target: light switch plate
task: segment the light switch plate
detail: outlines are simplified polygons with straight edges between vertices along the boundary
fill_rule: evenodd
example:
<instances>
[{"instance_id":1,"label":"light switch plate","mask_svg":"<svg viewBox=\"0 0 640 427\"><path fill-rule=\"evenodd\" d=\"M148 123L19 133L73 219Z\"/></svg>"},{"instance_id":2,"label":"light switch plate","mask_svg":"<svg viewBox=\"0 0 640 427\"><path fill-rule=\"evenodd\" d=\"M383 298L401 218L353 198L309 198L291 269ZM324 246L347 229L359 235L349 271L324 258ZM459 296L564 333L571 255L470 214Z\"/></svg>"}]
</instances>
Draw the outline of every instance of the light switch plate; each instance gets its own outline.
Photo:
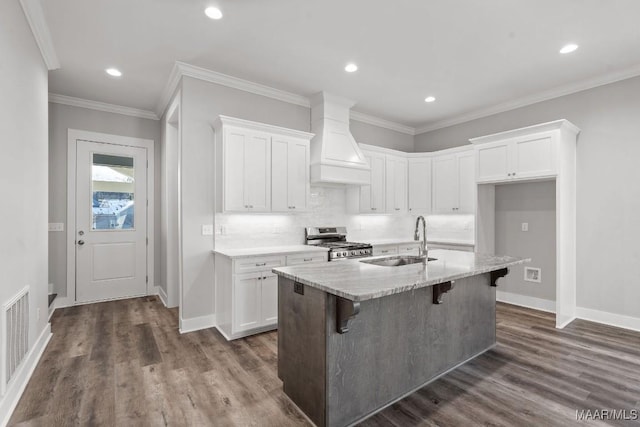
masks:
<instances>
[{"instance_id":1,"label":"light switch plate","mask_svg":"<svg viewBox=\"0 0 640 427\"><path fill-rule=\"evenodd\" d=\"M64 230L64 223L49 223L48 226L48 231L59 232L65 231Z\"/></svg>"},{"instance_id":2,"label":"light switch plate","mask_svg":"<svg viewBox=\"0 0 640 427\"><path fill-rule=\"evenodd\" d=\"M521 224L521 229L524 233L525 232L529 231L529 227L528 223L525 222Z\"/></svg>"},{"instance_id":3,"label":"light switch plate","mask_svg":"<svg viewBox=\"0 0 640 427\"><path fill-rule=\"evenodd\" d=\"M207 225L202 225L202 235L205 236L212 236L214 233L214 226L211 224L205 224Z\"/></svg>"}]
</instances>

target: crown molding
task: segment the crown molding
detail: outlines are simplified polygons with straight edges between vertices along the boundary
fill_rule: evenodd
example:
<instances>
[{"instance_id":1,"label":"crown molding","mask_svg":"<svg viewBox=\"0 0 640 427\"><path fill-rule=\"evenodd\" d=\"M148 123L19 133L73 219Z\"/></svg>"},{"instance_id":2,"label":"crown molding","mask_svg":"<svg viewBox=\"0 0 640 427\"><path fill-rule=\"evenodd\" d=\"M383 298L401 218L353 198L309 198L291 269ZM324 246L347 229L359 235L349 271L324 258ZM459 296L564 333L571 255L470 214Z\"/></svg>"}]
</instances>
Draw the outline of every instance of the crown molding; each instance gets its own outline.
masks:
<instances>
[{"instance_id":1,"label":"crown molding","mask_svg":"<svg viewBox=\"0 0 640 427\"><path fill-rule=\"evenodd\" d=\"M159 120L159 118L155 112L146 110L139 109L117 105L63 95L53 93L49 93L49 102L83 108L112 113L153 120Z\"/></svg>"},{"instance_id":2,"label":"crown molding","mask_svg":"<svg viewBox=\"0 0 640 427\"><path fill-rule=\"evenodd\" d=\"M179 85L182 75L181 71L178 65L180 63L175 62L173 66L167 82L161 94L160 99L156 107L156 114L158 117L162 117L168 107L175 92Z\"/></svg>"},{"instance_id":3,"label":"crown molding","mask_svg":"<svg viewBox=\"0 0 640 427\"><path fill-rule=\"evenodd\" d=\"M508 111L575 93L635 77L640 76L640 64L627 69L565 85L533 95L475 110L471 112L447 119L431 122L417 128L415 134L420 134L486 117L496 114Z\"/></svg>"},{"instance_id":4,"label":"crown molding","mask_svg":"<svg viewBox=\"0 0 640 427\"><path fill-rule=\"evenodd\" d=\"M185 63L176 60L173 67L166 85L162 92L161 96L156 108L156 115L161 118L180 82L181 78L185 76L263 96L311 109L311 100L307 97L246 80ZM415 135L415 128L355 111L350 111L350 119L407 134Z\"/></svg>"},{"instance_id":5,"label":"crown molding","mask_svg":"<svg viewBox=\"0 0 640 427\"><path fill-rule=\"evenodd\" d=\"M303 131L257 122L221 115L218 118L216 126L226 125L227 126L235 126L253 130L266 132L285 136L310 140L315 136L315 134Z\"/></svg>"},{"instance_id":6,"label":"crown molding","mask_svg":"<svg viewBox=\"0 0 640 427\"><path fill-rule=\"evenodd\" d=\"M412 135L416 135L416 129L412 127L380 118L364 113L359 112L355 111L351 111L350 116L351 120L353 120L388 129L401 133Z\"/></svg>"},{"instance_id":7,"label":"crown molding","mask_svg":"<svg viewBox=\"0 0 640 427\"><path fill-rule=\"evenodd\" d=\"M56 53L52 37L44 13L40 0L20 0L20 3L32 32L48 70L60 69L60 63Z\"/></svg>"},{"instance_id":8,"label":"crown molding","mask_svg":"<svg viewBox=\"0 0 640 427\"><path fill-rule=\"evenodd\" d=\"M565 129L575 135L579 134L581 129L566 119L560 119L558 120L552 121L524 127L473 138L469 139L470 144L482 144L499 141L511 138L515 138L536 133L546 132L556 130Z\"/></svg>"},{"instance_id":9,"label":"crown molding","mask_svg":"<svg viewBox=\"0 0 640 427\"><path fill-rule=\"evenodd\" d=\"M309 98L296 94L239 78L177 61L176 64L182 75L240 90L271 98L296 105L310 108L310 102Z\"/></svg>"}]
</instances>

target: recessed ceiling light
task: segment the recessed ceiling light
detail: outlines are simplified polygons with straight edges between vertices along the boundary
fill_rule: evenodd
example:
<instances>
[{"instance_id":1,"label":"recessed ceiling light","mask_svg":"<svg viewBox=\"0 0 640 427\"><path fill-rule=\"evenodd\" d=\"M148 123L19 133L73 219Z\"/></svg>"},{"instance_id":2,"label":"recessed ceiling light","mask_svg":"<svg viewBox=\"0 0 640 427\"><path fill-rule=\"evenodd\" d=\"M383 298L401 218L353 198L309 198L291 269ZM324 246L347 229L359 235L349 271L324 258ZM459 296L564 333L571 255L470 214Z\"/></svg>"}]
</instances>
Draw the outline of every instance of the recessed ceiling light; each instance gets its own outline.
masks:
<instances>
[{"instance_id":1,"label":"recessed ceiling light","mask_svg":"<svg viewBox=\"0 0 640 427\"><path fill-rule=\"evenodd\" d=\"M345 66L345 71L350 73L354 72L358 70L358 66L357 65L353 63L350 63Z\"/></svg>"},{"instance_id":2,"label":"recessed ceiling light","mask_svg":"<svg viewBox=\"0 0 640 427\"><path fill-rule=\"evenodd\" d=\"M105 70L108 75L115 77L120 77L122 76L122 72L119 70L115 68L109 68Z\"/></svg>"},{"instance_id":3,"label":"recessed ceiling light","mask_svg":"<svg viewBox=\"0 0 640 427\"><path fill-rule=\"evenodd\" d=\"M571 43L564 46L560 49L559 53L564 54L570 53L573 52L578 49L579 46L576 44Z\"/></svg>"},{"instance_id":4,"label":"recessed ceiling light","mask_svg":"<svg viewBox=\"0 0 640 427\"><path fill-rule=\"evenodd\" d=\"M223 16L221 10L215 7L209 7L205 9L205 13L208 17L212 19L217 20L221 19Z\"/></svg>"},{"instance_id":5,"label":"recessed ceiling light","mask_svg":"<svg viewBox=\"0 0 640 427\"><path fill-rule=\"evenodd\" d=\"M425 102L430 103L435 101L436 99L436 98L432 96L429 96L425 98Z\"/></svg>"}]
</instances>

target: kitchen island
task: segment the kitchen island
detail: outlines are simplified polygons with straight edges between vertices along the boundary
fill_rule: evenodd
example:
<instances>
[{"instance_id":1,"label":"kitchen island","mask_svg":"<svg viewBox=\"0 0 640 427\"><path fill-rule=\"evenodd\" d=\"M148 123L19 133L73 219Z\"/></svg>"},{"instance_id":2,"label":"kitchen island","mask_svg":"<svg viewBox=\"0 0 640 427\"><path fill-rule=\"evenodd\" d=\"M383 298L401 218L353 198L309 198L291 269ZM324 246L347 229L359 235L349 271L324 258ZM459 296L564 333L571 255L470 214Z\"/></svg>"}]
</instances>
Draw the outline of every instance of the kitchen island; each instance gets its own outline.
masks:
<instances>
[{"instance_id":1,"label":"kitchen island","mask_svg":"<svg viewBox=\"0 0 640 427\"><path fill-rule=\"evenodd\" d=\"M371 264L376 258L339 261L307 266L283 267L272 269L278 276L278 372L285 392L300 409L318 426L343 426L355 423L409 394L447 372L495 346L496 280L508 274L508 267L528 261L519 258L446 250L428 251L432 261L398 266L387 266Z\"/></svg>"}]
</instances>

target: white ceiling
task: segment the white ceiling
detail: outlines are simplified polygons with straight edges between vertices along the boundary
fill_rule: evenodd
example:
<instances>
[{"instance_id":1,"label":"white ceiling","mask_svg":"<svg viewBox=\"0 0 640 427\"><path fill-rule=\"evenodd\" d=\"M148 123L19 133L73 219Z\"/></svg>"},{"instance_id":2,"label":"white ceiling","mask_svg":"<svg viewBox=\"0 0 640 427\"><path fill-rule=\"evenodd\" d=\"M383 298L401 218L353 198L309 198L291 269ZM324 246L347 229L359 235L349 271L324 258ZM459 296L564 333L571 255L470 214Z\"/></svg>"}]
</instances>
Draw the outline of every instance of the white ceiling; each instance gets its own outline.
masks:
<instances>
[{"instance_id":1,"label":"white ceiling","mask_svg":"<svg viewBox=\"0 0 640 427\"><path fill-rule=\"evenodd\" d=\"M389 1L365 0L88 0L50 0L42 2L62 68L50 73L50 92L146 110L155 110L176 60L306 96L324 90L356 100L358 111L414 127L422 127L464 116L473 117L473 111L507 105L569 91L579 82L640 74L640 0L397 0ZM215 3L224 11L224 19L214 22L203 14L204 7ZM574 54L560 55L557 51L569 41L581 45ZM106 76L104 69L112 66L121 69L125 76L117 79ZM346 62L356 62L360 69L351 75L343 71ZM436 103L423 102L426 95L436 96Z\"/></svg>"}]
</instances>

